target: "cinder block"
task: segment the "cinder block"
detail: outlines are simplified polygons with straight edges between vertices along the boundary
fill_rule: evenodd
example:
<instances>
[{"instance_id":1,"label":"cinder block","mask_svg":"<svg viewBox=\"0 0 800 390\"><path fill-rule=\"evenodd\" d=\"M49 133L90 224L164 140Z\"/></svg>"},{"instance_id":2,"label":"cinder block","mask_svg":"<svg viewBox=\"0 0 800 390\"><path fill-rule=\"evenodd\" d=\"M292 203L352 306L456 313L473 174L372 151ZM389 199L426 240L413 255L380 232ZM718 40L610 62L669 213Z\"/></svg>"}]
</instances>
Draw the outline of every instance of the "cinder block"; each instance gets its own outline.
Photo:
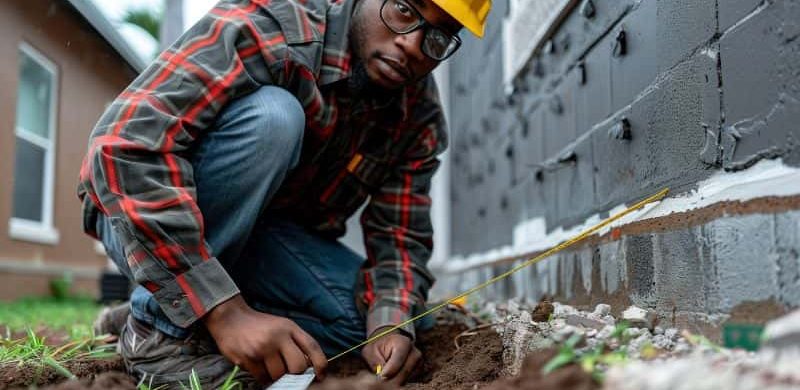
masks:
<instances>
[{"instance_id":1,"label":"cinder block","mask_svg":"<svg viewBox=\"0 0 800 390\"><path fill-rule=\"evenodd\" d=\"M716 34L716 6L717 0L672 0L668 1L658 1L657 17L655 21L657 25L657 41L652 42L658 46L659 70L663 71L670 68L682 60L687 58L695 49L707 43Z\"/></svg>"},{"instance_id":2,"label":"cinder block","mask_svg":"<svg viewBox=\"0 0 800 390\"><path fill-rule=\"evenodd\" d=\"M723 311L729 311L741 303L765 301L779 296L778 280L776 273L778 257L774 249L775 243L775 221L773 215L754 214L756 215L738 216L718 219L710 223L704 231L704 239L711 243L713 260L717 264L719 292L722 299L718 308Z\"/></svg>"},{"instance_id":3,"label":"cinder block","mask_svg":"<svg viewBox=\"0 0 800 390\"><path fill-rule=\"evenodd\" d=\"M574 141L576 138L576 100L575 96L577 87L576 73L572 77L566 79L540 107L543 111L544 121L544 134L545 154L546 158L552 158L561 153L563 148Z\"/></svg>"},{"instance_id":4,"label":"cinder block","mask_svg":"<svg viewBox=\"0 0 800 390\"><path fill-rule=\"evenodd\" d=\"M521 154L517 159L519 163L518 170L522 177L534 175L542 168L538 167L544 162L545 157L544 134L545 130L544 125L544 115L542 110L535 110L526 116L520 128L521 148Z\"/></svg>"},{"instance_id":5,"label":"cinder block","mask_svg":"<svg viewBox=\"0 0 800 390\"><path fill-rule=\"evenodd\" d=\"M797 35L787 35L788 31L795 29L800 13L800 6L786 1L776 1L723 36L721 40L723 104L726 112L726 121L723 135L728 147L723 153L723 162L726 167L746 166L760 158L785 155L793 148L789 145L797 142L800 132L797 122L800 117L800 56L800 40L794 39Z\"/></svg>"},{"instance_id":6,"label":"cinder block","mask_svg":"<svg viewBox=\"0 0 800 390\"><path fill-rule=\"evenodd\" d=\"M631 293L636 296L636 301L640 302L644 299L648 299L654 294L655 284L655 270L653 261L654 257L653 239L653 235L649 234L627 236L622 239L623 243L628 274L628 283Z\"/></svg>"},{"instance_id":7,"label":"cinder block","mask_svg":"<svg viewBox=\"0 0 800 390\"><path fill-rule=\"evenodd\" d=\"M702 265L700 261L698 247L698 236L690 229L682 229L653 235L653 256L656 309L661 312L684 311L705 311L706 306L705 295L702 287L704 282Z\"/></svg>"},{"instance_id":8,"label":"cinder block","mask_svg":"<svg viewBox=\"0 0 800 390\"><path fill-rule=\"evenodd\" d=\"M587 137L572 150L575 154L575 161L565 165L556 171L557 189L557 203L559 219L557 224L567 226L577 224L589 216L594 210L595 203L594 180L594 164L592 142L591 137Z\"/></svg>"},{"instance_id":9,"label":"cinder block","mask_svg":"<svg viewBox=\"0 0 800 390\"><path fill-rule=\"evenodd\" d=\"M647 122L639 117L632 117L630 109L614 117L613 122L594 131L591 136L592 140L595 175L596 206L603 210L623 202L633 196L633 192L638 189L636 182L637 172L641 175L646 173L645 166L647 155L645 138ZM632 135L632 140L616 139L609 135L610 127L620 125L624 119L628 121ZM640 104L650 103L646 101Z\"/></svg>"},{"instance_id":10,"label":"cinder block","mask_svg":"<svg viewBox=\"0 0 800 390\"><path fill-rule=\"evenodd\" d=\"M616 111L629 104L648 86L653 82L658 72L657 19L657 0L644 0L632 11L624 18L620 25L616 26L610 33L612 37L609 47L597 47L601 50L608 50L613 53L618 40L619 35L624 33L624 39L625 53L611 58L611 75L612 111Z\"/></svg>"},{"instance_id":11,"label":"cinder block","mask_svg":"<svg viewBox=\"0 0 800 390\"><path fill-rule=\"evenodd\" d=\"M716 60L700 53L669 72L651 91L615 117L606 127L596 129L593 136L597 174L597 200L601 205L612 206L648 194L666 185L676 186L690 184L710 174L699 157L705 146L707 128L718 128L719 100L716 96ZM609 130L621 123L624 116L630 123L631 140L613 138Z\"/></svg>"},{"instance_id":12,"label":"cinder block","mask_svg":"<svg viewBox=\"0 0 800 390\"><path fill-rule=\"evenodd\" d=\"M589 52L586 57L583 68L575 68L578 81L576 110L577 136L589 131L595 125L611 115L611 52L607 49L610 45L611 36L607 36L605 40ZM581 78L585 76L585 82L581 83Z\"/></svg>"},{"instance_id":13,"label":"cinder block","mask_svg":"<svg viewBox=\"0 0 800 390\"><path fill-rule=\"evenodd\" d=\"M602 244L598 248L598 254L600 258L598 263L599 269L601 286L595 286L603 293L610 295L627 286L627 263L624 257L623 244L619 241L614 241Z\"/></svg>"},{"instance_id":14,"label":"cinder block","mask_svg":"<svg viewBox=\"0 0 800 390\"><path fill-rule=\"evenodd\" d=\"M723 32L730 28L737 22L755 10L764 0L724 0L718 2L719 24L720 31Z\"/></svg>"},{"instance_id":15,"label":"cinder block","mask_svg":"<svg viewBox=\"0 0 800 390\"><path fill-rule=\"evenodd\" d=\"M778 259L778 282L780 290L780 302L789 307L795 307L800 306L800 212L794 211L781 214L775 216L775 224L776 243Z\"/></svg>"}]
</instances>

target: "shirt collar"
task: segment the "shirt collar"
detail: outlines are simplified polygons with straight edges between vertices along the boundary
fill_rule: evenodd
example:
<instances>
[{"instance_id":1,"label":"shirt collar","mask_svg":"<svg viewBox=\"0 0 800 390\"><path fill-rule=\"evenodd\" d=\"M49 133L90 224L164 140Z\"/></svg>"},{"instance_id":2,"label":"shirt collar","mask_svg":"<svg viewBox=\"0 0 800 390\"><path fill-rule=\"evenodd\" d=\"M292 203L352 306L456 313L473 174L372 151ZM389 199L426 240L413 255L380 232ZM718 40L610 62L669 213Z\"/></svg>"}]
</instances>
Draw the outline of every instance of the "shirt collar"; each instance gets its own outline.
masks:
<instances>
[{"instance_id":1,"label":"shirt collar","mask_svg":"<svg viewBox=\"0 0 800 390\"><path fill-rule=\"evenodd\" d=\"M319 79L319 86L325 86L350 78L355 59L352 58L349 37L350 26L352 22L352 17L356 0L331 0L331 5L327 13L327 20L325 34L325 40L323 56ZM369 106L374 109L383 109L393 106L398 109L402 120L408 120L408 95L410 87L406 87L396 92L391 92L389 96L368 99Z\"/></svg>"},{"instance_id":2,"label":"shirt collar","mask_svg":"<svg viewBox=\"0 0 800 390\"><path fill-rule=\"evenodd\" d=\"M351 57L349 41L349 29L352 18L353 9L356 2L355 0L339 0L332 2L327 14L327 20L325 34L325 42L322 63L320 71L319 82L321 86L328 85L349 77L351 73Z\"/></svg>"}]
</instances>

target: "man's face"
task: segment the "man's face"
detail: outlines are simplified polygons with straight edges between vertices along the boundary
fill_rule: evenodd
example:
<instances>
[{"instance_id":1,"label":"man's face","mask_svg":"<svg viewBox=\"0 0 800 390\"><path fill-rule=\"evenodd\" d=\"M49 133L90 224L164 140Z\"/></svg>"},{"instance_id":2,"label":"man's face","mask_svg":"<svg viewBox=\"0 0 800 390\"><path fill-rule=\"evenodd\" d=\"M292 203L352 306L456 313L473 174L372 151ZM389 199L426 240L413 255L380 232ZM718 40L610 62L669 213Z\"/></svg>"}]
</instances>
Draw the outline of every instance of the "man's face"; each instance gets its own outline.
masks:
<instances>
[{"instance_id":1,"label":"man's face","mask_svg":"<svg viewBox=\"0 0 800 390\"><path fill-rule=\"evenodd\" d=\"M353 24L351 30L351 42L354 53L361 61L365 71L371 82L386 89L396 89L414 83L431 72L440 62L425 55L422 51L422 43L425 31L421 28L406 34L398 34L389 29L381 19L380 12L384 0L358 0L353 17ZM455 35L461 28L460 24L430 0L405 0L410 5L417 9L427 22Z\"/></svg>"}]
</instances>

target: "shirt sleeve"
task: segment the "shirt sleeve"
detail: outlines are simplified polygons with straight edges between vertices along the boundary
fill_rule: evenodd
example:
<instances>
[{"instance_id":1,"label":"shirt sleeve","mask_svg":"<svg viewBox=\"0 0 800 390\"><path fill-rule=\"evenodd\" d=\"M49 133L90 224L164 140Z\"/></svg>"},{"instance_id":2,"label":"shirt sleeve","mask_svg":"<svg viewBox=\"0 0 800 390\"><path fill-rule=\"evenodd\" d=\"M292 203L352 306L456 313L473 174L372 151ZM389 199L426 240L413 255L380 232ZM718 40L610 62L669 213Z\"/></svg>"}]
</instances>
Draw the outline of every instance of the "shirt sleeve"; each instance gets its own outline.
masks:
<instances>
[{"instance_id":1,"label":"shirt sleeve","mask_svg":"<svg viewBox=\"0 0 800 390\"><path fill-rule=\"evenodd\" d=\"M396 165L365 208L361 221L364 234L367 259L362 269L357 293L360 301L367 304L367 336L382 327L397 325L424 311L428 292L434 280L426 265L431 255L433 247L433 230L430 217L431 200L429 194L432 178L440 163L437 157L447 146L445 123L434 82L431 77L422 97L414 106L408 129L417 135L400 163ZM408 324L401 329L414 337L414 324Z\"/></svg>"},{"instance_id":2,"label":"shirt sleeve","mask_svg":"<svg viewBox=\"0 0 800 390\"><path fill-rule=\"evenodd\" d=\"M136 281L151 291L169 319L178 326L187 327L214 307L238 293L238 288L213 254L204 237L203 219L197 205L192 166L187 158L192 144L213 122L220 109L230 100L248 93L265 84L278 84L288 76L281 71L287 48L277 22L254 2L221 2L150 65L113 102L103 114L90 137L87 155L81 170L81 184L87 198L109 218L125 249L125 255Z\"/></svg>"}]
</instances>

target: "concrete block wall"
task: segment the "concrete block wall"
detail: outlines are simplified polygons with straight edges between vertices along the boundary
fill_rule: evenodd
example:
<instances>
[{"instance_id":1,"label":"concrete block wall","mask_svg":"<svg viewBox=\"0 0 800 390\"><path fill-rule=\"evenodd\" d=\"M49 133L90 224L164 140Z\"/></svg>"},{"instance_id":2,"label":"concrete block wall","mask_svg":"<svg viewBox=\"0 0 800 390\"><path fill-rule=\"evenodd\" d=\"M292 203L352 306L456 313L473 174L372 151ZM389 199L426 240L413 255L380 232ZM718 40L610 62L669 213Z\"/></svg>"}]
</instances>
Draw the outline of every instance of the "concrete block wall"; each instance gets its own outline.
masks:
<instances>
[{"instance_id":1,"label":"concrete block wall","mask_svg":"<svg viewBox=\"0 0 800 390\"><path fill-rule=\"evenodd\" d=\"M607 213L614 206L632 202L669 185L675 193L690 191L716 172L745 170L765 159L779 159L789 166L800 166L800 0L583 0L567 7L566 14L513 81L511 88L502 84L502 29L491 27L482 42L465 36L465 46L450 62L452 253L463 258L513 244L514 228L524 221L543 217L548 231L580 224L592 215ZM718 324L752 302L760 302L777 311L800 305L799 246L800 202L778 209L755 205L734 216L719 215L687 224L672 218L658 232L646 230L582 247L544 263L486 294L498 296L552 294L587 304L607 298L652 307L680 322ZM453 290L507 269L508 261L440 277L446 289ZM496 1L489 23L501 23L507 11L506 1ZM582 5L592 1L594 15L581 13Z\"/></svg>"}]
</instances>

